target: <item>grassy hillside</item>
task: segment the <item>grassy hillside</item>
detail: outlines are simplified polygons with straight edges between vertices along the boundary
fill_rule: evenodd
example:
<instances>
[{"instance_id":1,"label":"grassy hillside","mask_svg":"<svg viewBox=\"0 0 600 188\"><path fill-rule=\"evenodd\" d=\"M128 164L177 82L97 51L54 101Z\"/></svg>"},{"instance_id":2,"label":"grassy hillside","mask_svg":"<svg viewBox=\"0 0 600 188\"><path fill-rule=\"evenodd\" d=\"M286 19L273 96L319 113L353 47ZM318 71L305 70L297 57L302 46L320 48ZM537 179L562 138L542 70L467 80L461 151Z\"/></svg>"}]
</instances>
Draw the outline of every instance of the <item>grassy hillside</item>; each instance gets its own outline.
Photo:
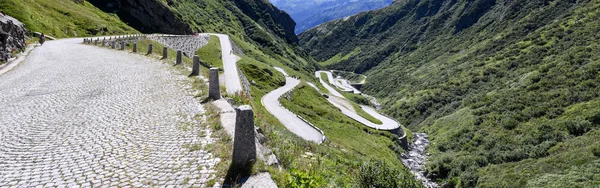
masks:
<instances>
[{"instance_id":1,"label":"grassy hillside","mask_svg":"<svg viewBox=\"0 0 600 188\"><path fill-rule=\"evenodd\" d=\"M596 105L600 100L600 46L599 26L596 20L600 19L600 0L549 1L461 0L455 1L407 0L397 2L390 7L378 11L368 12L343 20L334 21L303 33L300 37L301 43L317 61L338 60L327 64L329 68L364 73L368 76L364 91L380 98L385 111L413 129L429 133L431 158L427 166L431 178L461 187L509 187L538 186L559 187L565 185L598 186L600 179L594 172L599 172L597 148L597 132L600 128L600 111ZM589 140L588 146L581 144Z\"/></svg>"},{"instance_id":2,"label":"grassy hillside","mask_svg":"<svg viewBox=\"0 0 600 188\"><path fill-rule=\"evenodd\" d=\"M305 169L317 177L325 180L320 187L327 185L331 187L346 187L354 185L378 185L368 181L372 178L378 181L385 178L390 178L392 183L388 184L383 187L422 187L421 183L415 180L406 167L402 164L398 158L399 154L404 151L396 141L399 142L398 137L388 132L373 130L345 116L341 111L331 104L313 88L304 83L296 87L289 101L285 98L281 98L280 101L285 108L303 117L323 130L328 138L328 142L321 146L317 146L310 152L315 152L318 158L318 164L313 164L309 163L305 164L300 163L296 168ZM366 172L365 168L369 165L371 160L381 161L386 164L386 168L391 169L397 173L384 174L385 169L378 169L382 173L372 172ZM313 166L311 169L305 166Z\"/></svg>"},{"instance_id":3,"label":"grassy hillside","mask_svg":"<svg viewBox=\"0 0 600 188\"><path fill-rule=\"evenodd\" d=\"M72 37L76 35L80 37L98 35L122 34L127 33L137 33L137 31L121 21L116 15L106 13L95 7L86 1L80 0L2 0L0 3L0 10L10 16L14 17L24 23L27 30L34 32L42 32L48 35L56 37Z\"/></svg>"}]
</instances>

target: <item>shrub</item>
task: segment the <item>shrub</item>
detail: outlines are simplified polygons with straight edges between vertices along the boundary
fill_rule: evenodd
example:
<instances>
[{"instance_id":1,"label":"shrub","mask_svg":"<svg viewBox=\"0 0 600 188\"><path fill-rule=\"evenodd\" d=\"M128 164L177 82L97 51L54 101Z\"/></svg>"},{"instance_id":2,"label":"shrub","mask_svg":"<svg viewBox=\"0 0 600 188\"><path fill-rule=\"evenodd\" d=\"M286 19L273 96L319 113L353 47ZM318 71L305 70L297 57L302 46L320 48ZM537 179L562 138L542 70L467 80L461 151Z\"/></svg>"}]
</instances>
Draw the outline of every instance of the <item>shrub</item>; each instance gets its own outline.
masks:
<instances>
[{"instance_id":1,"label":"shrub","mask_svg":"<svg viewBox=\"0 0 600 188\"><path fill-rule=\"evenodd\" d=\"M323 180L320 176L292 168L287 176L287 182L286 187L320 187L322 186L324 181Z\"/></svg>"},{"instance_id":2,"label":"shrub","mask_svg":"<svg viewBox=\"0 0 600 188\"><path fill-rule=\"evenodd\" d=\"M592 147L592 153L595 155L593 156L600 157L600 146L597 145L597 146Z\"/></svg>"},{"instance_id":3,"label":"shrub","mask_svg":"<svg viewBox=\"0 0 600 188\"><path fill-rule=\"evenodd\" d=\"M359 179L360 183L360 187L415 187L419 185L412 176L402 172L395 168L391 168L384 162L377 160L372 160L362 164L360 168Z\"/></svg>"}]
</instances>

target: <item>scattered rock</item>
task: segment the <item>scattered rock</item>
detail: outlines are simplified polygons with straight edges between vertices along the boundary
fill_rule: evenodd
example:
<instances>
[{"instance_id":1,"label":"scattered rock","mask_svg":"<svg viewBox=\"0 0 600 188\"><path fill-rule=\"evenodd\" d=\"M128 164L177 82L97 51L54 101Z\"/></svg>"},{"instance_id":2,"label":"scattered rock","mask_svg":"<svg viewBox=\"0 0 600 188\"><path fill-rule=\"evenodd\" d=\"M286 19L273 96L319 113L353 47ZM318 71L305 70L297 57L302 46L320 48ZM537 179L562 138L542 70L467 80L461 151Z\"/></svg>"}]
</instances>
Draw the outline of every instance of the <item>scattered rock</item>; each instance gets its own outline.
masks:
<instances>
[{"instance_id":1,"label":"scattered rock","mask_svg":"<svg viewBox=\"0 0 600 188\"><path fill-rule=\"evenodd\" d=\"M12 51L17 50L22 50L26 47L25 40L25 36L28 34L22 23L16 19L12 17L0 14L0 61L6 61L10 58L12 58Z\"/></svg>"},{"instance_id":2,"label":"scattered rock","mask_svg":"<svg viewBox=\"0 0 600 188\"><path fill-rule=\"evenodd\" d=\"M245 180L244 179L241 187L244 188L249 188L258 187L265 188L278 187L272 179L270 174L268 173L260 173L253 176L249 177Z\"/></svg>"}]
</instances>

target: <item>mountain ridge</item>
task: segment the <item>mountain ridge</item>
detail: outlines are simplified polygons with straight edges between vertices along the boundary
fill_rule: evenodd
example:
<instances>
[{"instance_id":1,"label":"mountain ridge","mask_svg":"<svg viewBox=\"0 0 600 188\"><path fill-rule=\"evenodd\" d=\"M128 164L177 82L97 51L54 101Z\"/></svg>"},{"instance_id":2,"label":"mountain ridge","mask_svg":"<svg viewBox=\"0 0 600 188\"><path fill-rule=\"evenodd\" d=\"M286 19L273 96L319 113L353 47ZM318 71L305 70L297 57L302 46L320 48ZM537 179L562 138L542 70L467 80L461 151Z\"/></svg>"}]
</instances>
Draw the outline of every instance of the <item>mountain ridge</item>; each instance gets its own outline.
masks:
<instances>
[{"instance_id":1,"label":"mountain ridge","mask_svg":"<svg viewBox=\"0 0 600 188\"><path fill-rule=\"evenodd\" d=\"M353 15L362 12L382 8L391 4L395 0L364 0L360 1L352 0L312 0L308 1L288 0L280 0L276 1L270 1L275 5L281 9L289 13L296 22L297 26L295 29L295 33L300 34L306 30L325 22L344 17Z\"/></svg>"}]
</instances>

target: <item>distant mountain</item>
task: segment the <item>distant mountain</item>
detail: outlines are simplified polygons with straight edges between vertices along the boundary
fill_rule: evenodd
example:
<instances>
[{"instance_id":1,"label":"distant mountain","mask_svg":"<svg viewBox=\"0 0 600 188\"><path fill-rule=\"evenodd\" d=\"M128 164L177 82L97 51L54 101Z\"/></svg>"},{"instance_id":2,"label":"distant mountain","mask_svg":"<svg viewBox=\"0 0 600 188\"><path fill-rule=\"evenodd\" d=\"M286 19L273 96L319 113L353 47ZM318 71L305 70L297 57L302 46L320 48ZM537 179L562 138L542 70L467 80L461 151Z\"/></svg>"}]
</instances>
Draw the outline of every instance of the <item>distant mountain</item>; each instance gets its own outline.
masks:
<instances>
[{"instance_id":1,"label":"distant mountain","mask_svg":"<svg viewBox=\"0 0 600 188\"><path fill-rule=\"evenodd\" d=\"M297 23L295 31L298 34L322 23L356 14L364 11L373 10L385 7L391 4L395 0L271 0L271 3L288 13Z\"/></svg>"}]
</instances>

